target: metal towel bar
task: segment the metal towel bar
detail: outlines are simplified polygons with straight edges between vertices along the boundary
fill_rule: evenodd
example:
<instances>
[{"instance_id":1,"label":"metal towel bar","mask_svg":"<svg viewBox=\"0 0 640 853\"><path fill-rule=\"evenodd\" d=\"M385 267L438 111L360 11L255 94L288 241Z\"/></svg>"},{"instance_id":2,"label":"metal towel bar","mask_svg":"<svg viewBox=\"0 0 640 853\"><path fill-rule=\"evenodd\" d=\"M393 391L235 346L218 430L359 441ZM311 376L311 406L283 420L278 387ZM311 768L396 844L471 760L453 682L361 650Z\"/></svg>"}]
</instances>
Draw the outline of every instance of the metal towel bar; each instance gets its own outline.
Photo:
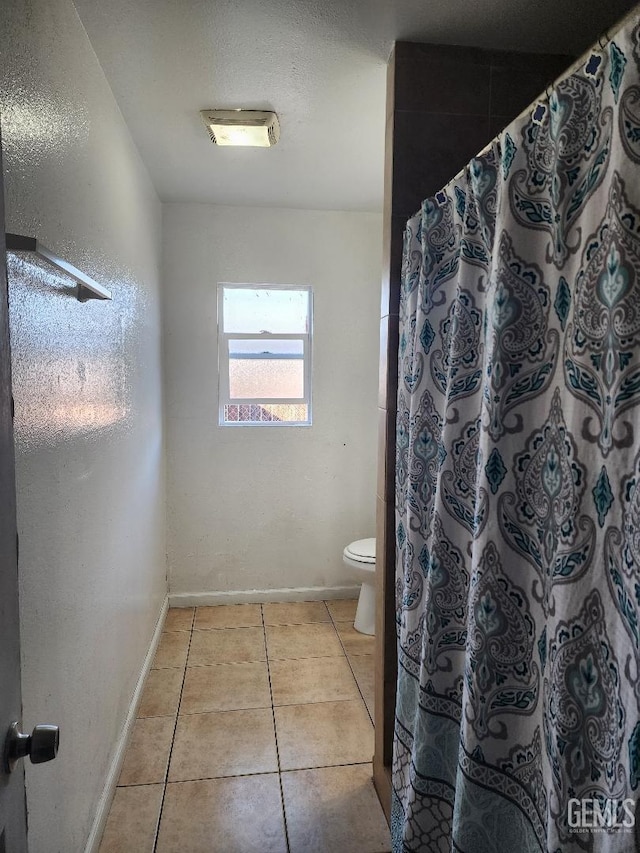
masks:
<instances>
[{"instance_id":1,"label":"metal towel bar","mask_svg":"<svg viewBox=\"0 0 640 853\"><path fill-rule=\"evenodd\" d=\"M52 251L41 244L36 238L6 233L6 248L8 252L28 252L33 253L50 264L59 271L72 278L77 284L77 299L82 302L92 299L111 300L111 292L72 265L61 258Z\"/></svg>"}]
</instances>

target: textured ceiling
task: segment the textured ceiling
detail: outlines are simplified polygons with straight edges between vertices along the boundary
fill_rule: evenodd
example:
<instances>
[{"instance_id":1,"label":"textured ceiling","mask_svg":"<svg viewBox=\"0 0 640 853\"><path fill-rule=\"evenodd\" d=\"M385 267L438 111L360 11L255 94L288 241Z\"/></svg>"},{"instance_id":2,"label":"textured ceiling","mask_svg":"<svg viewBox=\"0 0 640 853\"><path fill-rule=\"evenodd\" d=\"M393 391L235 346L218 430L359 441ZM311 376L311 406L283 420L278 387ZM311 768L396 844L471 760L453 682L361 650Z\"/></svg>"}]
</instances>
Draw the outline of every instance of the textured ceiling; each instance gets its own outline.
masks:
<instances>
[{"instance_id":1,"label":"textured ceiling","mask_svg":"<svg viewBox=\"0 0 640 853\"><path fill-rule=\"evenodd\" d=\"M536 52L580 53L635 4L624 0L383 0L94 0L74 0L80 16L127 123L163 201L194 201L220 204L356 210L382 209L386 63L394 40L398 39ZM274 108L280 117L282 136L278 145L270 149L214 148L199 118L200 108Z\"/></svg>"}]
</instances>

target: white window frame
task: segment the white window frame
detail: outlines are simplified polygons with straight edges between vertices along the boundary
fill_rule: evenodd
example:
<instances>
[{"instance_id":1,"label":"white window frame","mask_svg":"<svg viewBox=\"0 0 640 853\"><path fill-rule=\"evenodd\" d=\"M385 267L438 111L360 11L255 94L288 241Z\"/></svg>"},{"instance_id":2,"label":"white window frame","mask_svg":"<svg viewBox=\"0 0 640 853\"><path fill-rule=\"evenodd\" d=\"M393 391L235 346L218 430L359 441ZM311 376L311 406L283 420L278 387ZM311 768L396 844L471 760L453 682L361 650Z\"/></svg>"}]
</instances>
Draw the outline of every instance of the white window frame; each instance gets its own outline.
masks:
<instances>
[{"instance_id":1,"label":"white window frame","mask_svg":"<svg viewBox=\"0 0 640 853\"><path fill-rule=\"evenodd\" d=\"M224 427L312 427L312 397L311 388L312 366L313 296L312 285L298 285L239 283L220 282L218 286L217 303L218 363L218 396L219 408L218 425ZM253 398L231 399L229 385L229 340L294 340L303 342L303 370L304 396L300 398ZM288 334L282 333L243 333L223 331L224 307L224 289L265 290L291 290L308 292L308 332ZM308 421L224 421L224 406L229 405L307 405Z\"/></svg>"}]
</instances>

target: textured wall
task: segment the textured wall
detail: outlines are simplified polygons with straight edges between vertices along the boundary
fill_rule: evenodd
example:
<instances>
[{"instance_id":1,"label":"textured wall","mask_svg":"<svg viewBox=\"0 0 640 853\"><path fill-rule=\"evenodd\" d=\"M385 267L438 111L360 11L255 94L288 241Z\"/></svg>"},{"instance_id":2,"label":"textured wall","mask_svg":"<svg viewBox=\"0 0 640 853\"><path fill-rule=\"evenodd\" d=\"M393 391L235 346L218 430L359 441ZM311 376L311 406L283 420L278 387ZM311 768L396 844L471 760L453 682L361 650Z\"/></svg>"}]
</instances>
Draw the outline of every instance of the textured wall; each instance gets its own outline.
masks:
<instances>
[{"instance_id":1,"label":"textured wall","mask_svg":"<svg viewBox=\"0 0 640 853\"><path fill-rule=\"evenodd\" d=\"M23 259L10 258L10 311L16 423L18 518L19 527L24 725L29 730L37 722L55 722L61 726L61 752L55 763L27 767L30 853L73 853L83 850L110 762L165 593L165 567L160 355L159 278L160 205L70 0L8 0L1 7L2 52L0 89L6 172L7 230L36 236L112 290L113 302L80 304L68 293L69 283Z\"/></svg>"},{"instance_id":2,"label":"textured wall","mask_svg":"<svg viewBox=\"0 0 640 853\"><path fill-rule=\"evenodd\" d=\"M163 216L168 493L168 545L171 592L225 591L350 584L342 562L342 549L350 540L373 535L375 504L376 411L381 217L370 214L217 207L202 205L164 205ZM313 427L219 427L217 406L216 285L225 282L311 284L314 289Z\"/></svg>"}]
</instances>

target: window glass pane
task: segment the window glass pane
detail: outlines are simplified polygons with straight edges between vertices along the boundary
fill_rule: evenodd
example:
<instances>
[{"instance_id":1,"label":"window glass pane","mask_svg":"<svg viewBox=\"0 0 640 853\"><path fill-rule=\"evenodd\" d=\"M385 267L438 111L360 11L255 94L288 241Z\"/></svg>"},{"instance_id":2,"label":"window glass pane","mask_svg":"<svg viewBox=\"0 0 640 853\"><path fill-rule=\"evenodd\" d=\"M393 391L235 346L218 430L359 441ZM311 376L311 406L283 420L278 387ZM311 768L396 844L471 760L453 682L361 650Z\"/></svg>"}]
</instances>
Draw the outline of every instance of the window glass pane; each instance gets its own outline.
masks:
<instances>
[{"instance_id":1,"label":"window glass pane","mask_svg":"<svg viewBox=\"0 0 640 853\"><path fill-rule=\"evenodd\" d=\"M265 358L269 357L278 358L303 358L304 344L301 339L229 339L229 358Z\"/></svg>"},{"instance_id":2,"label":"window glass pane","mask_svg":"<svg viewBox=\"0 0 640 853\"><path fill-rule=\"evenodd\" d=\"M251 404L229 404L224 406L223 423L229 424L234 423L254 424L261 423L309 423L308 404L267 404L253 403Z\"/></svg>"},{"instance_id":3,"label":"window glass pane","mask_svg":"<svg viewBox=\"0 0 640 853\"><path fill-rule=\"evenodd\" d=\"M286 399L293 398L304 399L304 362L303 355L304 347L302 340L238 340L230 339L229 344L229 399Z\"/></svg>"},{"instance_id":4,"label":"window glass pane","mask_svg":"<svg viewBox=\"0 0 640 853\"><path fill-rule=\"evenodd\" d=\"M254 288L239 288L223 287L223 321L225 333L257 333L268 332L274 334L305 334L309 332L309 291L292 288L282 289Z\"/></svg>"}]
</instances>

